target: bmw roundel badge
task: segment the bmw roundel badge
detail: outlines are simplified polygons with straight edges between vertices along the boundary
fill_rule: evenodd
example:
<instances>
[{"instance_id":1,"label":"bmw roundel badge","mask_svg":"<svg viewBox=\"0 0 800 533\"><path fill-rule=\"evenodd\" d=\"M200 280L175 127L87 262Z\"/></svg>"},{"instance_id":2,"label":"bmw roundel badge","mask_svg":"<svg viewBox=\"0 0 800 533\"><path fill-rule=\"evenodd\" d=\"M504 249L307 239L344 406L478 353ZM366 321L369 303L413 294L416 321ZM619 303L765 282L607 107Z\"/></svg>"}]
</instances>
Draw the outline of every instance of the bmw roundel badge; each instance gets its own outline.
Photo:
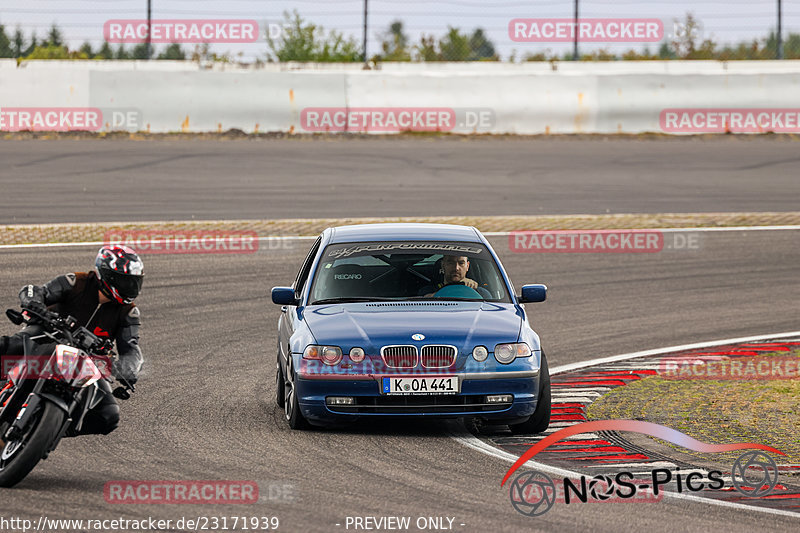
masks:
<instances>
[{"instance_id":1,"label":"bmw roundel badge","mask_svg":"<svg viewBox=\"0 0 800 533\"><path fill-rule=\"evenodd\" d=\"M419 333L416 333L412 335L411 338L416 341L421 341L425 339L425 337L424 335Z\"/></svg>"}]
</instances>

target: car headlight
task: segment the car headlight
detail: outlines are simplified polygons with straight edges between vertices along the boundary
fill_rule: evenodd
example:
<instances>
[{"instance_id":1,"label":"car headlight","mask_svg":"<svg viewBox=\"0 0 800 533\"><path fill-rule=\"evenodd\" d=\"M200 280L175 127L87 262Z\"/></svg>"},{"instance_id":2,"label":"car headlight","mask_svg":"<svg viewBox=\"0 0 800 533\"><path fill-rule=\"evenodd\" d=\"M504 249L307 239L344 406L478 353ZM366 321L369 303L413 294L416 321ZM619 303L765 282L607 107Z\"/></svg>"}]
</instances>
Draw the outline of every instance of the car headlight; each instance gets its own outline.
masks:
<instances>
[{"instance_id":1,"label":"car headlight","mask_svg":"<svg viewBox=\"0 0 800 533\"><path fill-rule=\"evenodd\" d=\"M321 360L324 364L332 366L338 364L342 358L342 352L341 348L337 346L319 345L308 345L303 353L303 359Z\"/></svg>"},{"instance_id":2,"label":"car headlight","mask_svg":"<svg viewBox=\"0 0 800 533\"><path fill-rule=\"evenodd\" d=\"M473 358L478 362L482 362L486 360L488 356L488 349L484 346L477 346L473 349L472 354Z\"/></svg>"},{"instance_id":3,"label":"car headlight","mask_svg":"<svg viewBox=\"0 0 800 533\"><path fill-rule=\"evenodd\" d=\"M505 344L499 344L495 346L494 354L497 361L503 364L508 364L515 360L518 357L529 357L532 353L529 346L525 343L507 343Z\"/></svg>"},{"instance_id":4,"label":"car headlight","mask_svg":"<svg viewBox=\"0 0 800 533\"><path fill-rule=\"evenodd\" d=\"M353 347L349 353L349 359L355 363L359 363L364 360L365 356L365 352L362 348L358 347Z\"/></svg>"}]
</instances>

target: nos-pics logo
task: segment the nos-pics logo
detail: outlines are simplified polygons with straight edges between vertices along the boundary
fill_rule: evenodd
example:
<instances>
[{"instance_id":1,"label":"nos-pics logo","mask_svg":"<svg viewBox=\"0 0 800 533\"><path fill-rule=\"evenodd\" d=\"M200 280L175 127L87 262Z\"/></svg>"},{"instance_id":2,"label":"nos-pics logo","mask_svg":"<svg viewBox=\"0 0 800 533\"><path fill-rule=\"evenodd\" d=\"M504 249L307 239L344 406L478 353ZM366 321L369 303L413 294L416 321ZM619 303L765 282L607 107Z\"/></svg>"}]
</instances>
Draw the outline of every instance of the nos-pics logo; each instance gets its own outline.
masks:
<instances>
[{"instance_id":1,"label":"nos-pics logo","mask_svg":"<svg viewBox=\"0 0 800 533\"><path fill-rule=\"evenodd\" d=\"M613 475L581 476L577 479L564 478L557 484L543 472L527 471L519 473L510 484L509 495L512 506L519 512L528 516L539 516L545 513L559 500L567 504L579 502L584 503L591 501L658 501L663 494L662 487L672 483L677 493L724 489L725 484L722 472L716 470L683 472L657 468L650 471L650 478L635 480L632 472L619 472ZM505 484L518 469L534 456L554 443L576 434L603 431L630 431L650 435L679 445L686 448L705 453L718 453L750 448L732 464L731 479L733 488L745 497L754 498L766 496L774 489L778 480L778 468L776 462L764 451L785 455L777 449L759 443L738 443L719 445L702 442L671 428L648 422L625 420L605 420L587 422L564 428L546 437L535 444L515 462L503 478L501 486Z\"/></svg>"}]
</instances>

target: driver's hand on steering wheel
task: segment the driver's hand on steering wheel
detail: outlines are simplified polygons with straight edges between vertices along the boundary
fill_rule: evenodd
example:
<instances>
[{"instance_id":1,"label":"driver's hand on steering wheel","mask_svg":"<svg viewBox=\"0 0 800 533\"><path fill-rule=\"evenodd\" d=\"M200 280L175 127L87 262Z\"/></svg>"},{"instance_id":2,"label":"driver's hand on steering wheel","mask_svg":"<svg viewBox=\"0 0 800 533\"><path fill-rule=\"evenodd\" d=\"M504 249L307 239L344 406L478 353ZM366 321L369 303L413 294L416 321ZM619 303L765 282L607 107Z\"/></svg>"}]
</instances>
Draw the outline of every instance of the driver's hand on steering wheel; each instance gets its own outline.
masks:
<instances>
[{"instance_id":1,"label":"driver's hand on steering wheel","mask_svg":"<svg viewBox=\"0 0 800 533\"><path fill-rule=\"evenodd\" d=\"M477 289L478 285L478 283L472 279L466 278L463 280L463 284L468 287L472 289Z\"/></svg>"}]
</instances>

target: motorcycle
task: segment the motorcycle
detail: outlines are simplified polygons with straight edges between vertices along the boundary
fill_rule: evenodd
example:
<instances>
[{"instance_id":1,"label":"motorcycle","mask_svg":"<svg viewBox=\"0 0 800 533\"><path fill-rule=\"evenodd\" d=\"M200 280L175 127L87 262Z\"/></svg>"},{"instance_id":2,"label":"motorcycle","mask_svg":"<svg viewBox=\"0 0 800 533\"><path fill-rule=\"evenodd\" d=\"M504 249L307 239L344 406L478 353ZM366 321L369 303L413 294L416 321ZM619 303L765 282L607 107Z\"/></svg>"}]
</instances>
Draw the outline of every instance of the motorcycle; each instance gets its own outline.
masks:
<instances>
[{"instance_id":1,"label":"motorcycle","mask_svg":"<svg viewBox=\"0 0 800 533\"><path fill-rule=\"evenodd\" d=\"M72 316L63 317L49 311L42 314L27 310L21 313L8 308L5 315L16 325L40 326L41 334L23 338L23 356L10 356L6 382L0 393L0 487L12 487L26 477L39 462L55 450L62 438L79 434L86 414L100 403L104 393L97 385L102 379L112 382L111 369L115 355L112 340L100 338L84 327L78 325ZM128 399L135 388L121 377L117 379L122 386L115 388L112 395L120 399Z\"/></svg>"}]
</instances>

